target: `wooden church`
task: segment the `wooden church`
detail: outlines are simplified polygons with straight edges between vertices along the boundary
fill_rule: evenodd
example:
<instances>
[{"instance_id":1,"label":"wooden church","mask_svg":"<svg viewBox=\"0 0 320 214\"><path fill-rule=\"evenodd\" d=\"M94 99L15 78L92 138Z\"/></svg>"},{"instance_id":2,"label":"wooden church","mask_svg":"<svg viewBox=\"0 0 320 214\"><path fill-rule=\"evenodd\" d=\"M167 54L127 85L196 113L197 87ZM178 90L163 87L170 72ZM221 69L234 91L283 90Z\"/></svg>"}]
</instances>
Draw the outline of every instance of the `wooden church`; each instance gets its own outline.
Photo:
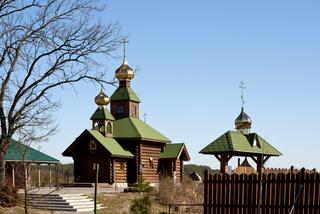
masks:
<instances>
[{"instance_id":1,"label":"wooden church","mask_svg":"<svg viewBox=\"0 0 320 214\"><path fill-rule=\"evenodd\" d=\"M62 154L73 158L74 162L74 178L75 182L95 182L95 177L93 166L95 164L99 164L99 182L126 186L137 182L139 176L143 176L144 180L153 184L157 184L162 177L171 177L178 182L183 179L183 162L190 160L186 147L183 143L177 144L172 144L169 139L143 121L139 119L139 110L140 100L131 87L131 81L134 77L134 71L128 64L124 53L124 57L122 65L116 70L115 75L119 82L119 86L110 98L102 91L95 98L95 103L99 106L91 117L92 124L92 128L84 130L66 150ZM108 111L107 106L110 101L110 112Z\"/></svg>"}]
</instances>

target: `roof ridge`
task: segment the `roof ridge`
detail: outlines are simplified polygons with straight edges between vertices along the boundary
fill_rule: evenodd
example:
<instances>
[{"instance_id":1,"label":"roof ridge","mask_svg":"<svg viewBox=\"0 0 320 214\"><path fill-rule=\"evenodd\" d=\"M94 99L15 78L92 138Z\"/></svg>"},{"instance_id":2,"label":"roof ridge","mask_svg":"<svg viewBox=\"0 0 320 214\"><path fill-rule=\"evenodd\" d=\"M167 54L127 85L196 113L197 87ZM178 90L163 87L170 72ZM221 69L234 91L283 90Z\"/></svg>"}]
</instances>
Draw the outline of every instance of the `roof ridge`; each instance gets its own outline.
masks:
<instances>
[{"instance_id":1,"label":"roof ridge","mask_svg":"<svg viewBox=\"0 0 320 214\"><path fill-rule=\"evenodd\" d=\"M130 117L129 115L128 119L129 118L130 123L135 130L138 134L141 139L142 137L138 129L135 125L133 121L131 120L134 119L140 120L141 119Z\"/></svg>"}]
</instances>

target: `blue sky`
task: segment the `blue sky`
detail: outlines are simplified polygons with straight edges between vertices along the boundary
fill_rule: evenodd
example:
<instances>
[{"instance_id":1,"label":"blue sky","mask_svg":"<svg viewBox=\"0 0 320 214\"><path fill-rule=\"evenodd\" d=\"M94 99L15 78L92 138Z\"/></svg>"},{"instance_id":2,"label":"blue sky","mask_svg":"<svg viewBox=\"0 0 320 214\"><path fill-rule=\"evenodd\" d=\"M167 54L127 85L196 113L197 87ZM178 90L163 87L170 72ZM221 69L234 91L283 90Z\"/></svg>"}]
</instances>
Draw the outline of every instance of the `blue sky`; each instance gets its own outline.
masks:
<instances>
[{"instance_id":1,"label":"blue sky","mask_svg":"<svg viewBox=\"0 0 320 214\"><path fill-rule=\"evenodd\" d=\"M319 94L320 90L320 32L319 28L320 18L319 8L320 2L316 1L208 1L131 1L119 0L106 2L106 10L99 15L103 22L116 21L121 24L123 33L128 35L130 42L127 47L127 57L130 65L138 70L131 85L142 101L140 108L140 117L147 112L147 123L177 143L185 142L191 157L190 163L208 165L214 168L218 168L218 161L212 156L202 155L197 152L226 131L234 129L234 120L240 112L241 106L239 83L242 79L246 83L245 98L245 109L253 121L252 131L258 133L283 153L282 157L269 159L267 166L274 167L289 167L293 165L299 167L320 168L319 156L320 104ZM56 96L61 100L62 108L55 114L61 130L47 142L41 145L41 150L59 159L64 163L73 161L69 158L64 158L60 155L74 139L86 128L91 128L90 117L96 107L93 100L100 90L98 86L82 83L76 86L77 93L71 90L57 92ZM116 68L121 64L121 59L105 59L104 69L108 71L108 78L112 79ZM107 85L106 92L110 96L116 88ZM237 159L233 157L231 163L234 167ZM122 56L120 48L115 56Z\"/></svg>"}]
</instances>

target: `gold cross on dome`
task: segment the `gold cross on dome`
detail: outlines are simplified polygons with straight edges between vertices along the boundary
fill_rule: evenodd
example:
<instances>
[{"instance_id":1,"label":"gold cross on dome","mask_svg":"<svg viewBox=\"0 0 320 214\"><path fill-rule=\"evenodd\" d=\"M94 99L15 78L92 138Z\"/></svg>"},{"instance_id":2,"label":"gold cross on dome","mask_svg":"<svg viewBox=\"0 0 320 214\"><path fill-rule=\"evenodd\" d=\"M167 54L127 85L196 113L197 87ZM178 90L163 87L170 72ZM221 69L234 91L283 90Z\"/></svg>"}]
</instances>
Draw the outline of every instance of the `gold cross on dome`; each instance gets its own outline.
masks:
<instances>
[{"instance_id":1,"label":"gold cross on dome","mask_svg":"<svg viewBox=\"0 0 320 214\"><path fill-rule=\"evenodd\" d=\"M244 99L244 90L247 88L243 85L245 84L243 80L240 82L239 88L241 88L241 93L242 107L243 107L245 102Z\"/></svg>"},{"instance_id":2,"label":"gold cross on dome","mask_svg":"<svg viewBox=\"0 0 320 214\"><path fill-rule=\"evenodd\" d=\"M129 41L128 39L127 41L125 37L122 41L119 42L123 44L123 57L125 60L126 56L126 44L130 42Z\"/></svg>"}]
</instances>

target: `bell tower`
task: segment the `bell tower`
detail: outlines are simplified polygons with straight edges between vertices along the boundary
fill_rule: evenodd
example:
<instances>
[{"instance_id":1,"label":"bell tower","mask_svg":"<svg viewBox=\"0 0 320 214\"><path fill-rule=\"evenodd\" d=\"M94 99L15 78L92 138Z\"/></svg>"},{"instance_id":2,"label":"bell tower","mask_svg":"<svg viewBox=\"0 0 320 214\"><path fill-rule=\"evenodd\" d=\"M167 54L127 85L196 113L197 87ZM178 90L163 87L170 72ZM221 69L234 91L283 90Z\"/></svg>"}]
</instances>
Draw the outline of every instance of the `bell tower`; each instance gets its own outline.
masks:
<instances>
[{"instance_id":1,"label":"bell tower","mask_svg":"<svg viewBox=\"0 0 320 214\"><path fill-rule=\"evenodd\" d=\"M92 120L92 128L99 131L100 133L106 137L113 137L113 126L114 118L107 109L106 106L108 105L109 101L109 97L104 93L102 89L101 89L100 93L95 97L95 102L98 106L98 107L90 119Z\"/></svg>"},{"instance_id":2,"label":"bell tower","mask_svg":"<svg viewBox=\"0 0 320 214\"><path fill-rule=\"evenodd\" d=\"M130 117L139 118L139 106L140 100L131 87L131 81L134 77L134 71L128 64L126 57L126 49L125 45L129 42L127 40L123 40L122 42L124 46L123 49L123 61L120 67L115 71L115 75L119 82L119 86L110 98L111 104L111 114L117 119L125 118L126 117Z\"/></svg>"}]
</instances>

